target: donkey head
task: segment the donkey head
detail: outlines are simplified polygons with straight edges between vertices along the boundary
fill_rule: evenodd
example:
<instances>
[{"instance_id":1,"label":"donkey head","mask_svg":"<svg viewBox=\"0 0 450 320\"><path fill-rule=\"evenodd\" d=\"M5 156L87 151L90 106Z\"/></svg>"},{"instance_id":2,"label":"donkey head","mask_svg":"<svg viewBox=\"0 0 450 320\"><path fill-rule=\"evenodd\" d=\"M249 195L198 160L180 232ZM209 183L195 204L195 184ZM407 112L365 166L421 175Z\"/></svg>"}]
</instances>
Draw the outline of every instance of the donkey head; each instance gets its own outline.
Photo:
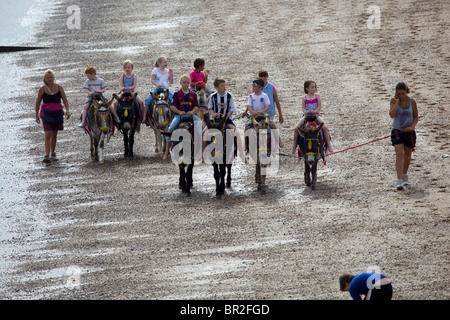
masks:
<instances>
[{"instance_id":1,"label":"donkey head","mask_svg":"<svg viewBox=\"0 0 450 320\"><path fill-rule=\"evenodd\" d=\"M204 87L200 87L200 89L196 91L198 106L208 106L210 97L210 94Z\"/></svg>"},{"instance_id":2,"label":"donkey head","mask_svg":"<svg viewBox=\"0 0 450 320\"><path fill-rule=\"evenodd\" d=\"M253 126L255 130L263 129L267 129L269 126L269 124L270 122L268 117L260 116L256 116L258 117L251 117L251 119Z\"/></svg>"},{"instance_id":3,"label":"donkey head","mask_svg":"<svg viewBox=\"0 0 450 320\"><path fill-rule=\"evenodd\" d=\"M113 93L113 98L117 100L118 101L120 105L133 105L137 97L137 92L135 92L132 96L131 93L122 93L119 97L117 94Z\"/></svg>"},{"instance_id":4,"label":"donkey head","mask_svg":"<svg viewBox=\"0 0 450 320\"><path fill-rule=\"evenodd\" d=\"M107 109L111 106L112 102L113 104L114 96L112 99L107 102L105 102L101 100L99 101L95 98L92 99L92 102L94 106L98 109L102 107L103 107Z\"/></svg>"},{"instance_id":5,"label":"donkey head","mask_svg":"<svg viewBox=\"0 0 450 320\"><path fill-rule=\"evenodd\" d=\"M224 126L227 119L227 117L222 117L218 123L215 123L211 122L210 118L209 113L206 113L204 119L205 123L209 130L210 129L219 129L217 130L223 131Z\"/></svg>"},{"instance_id":6,"label":"donkey head","mask_svg":"<svg viewBox=\"0 0 450 320\"><path fill-rule=\"evenodd\" d=\"M317 136L319 132L322 128L324 124L325 123L321 123L318 125L314 122L310 122L306 123L304 128L301 127L297 129L299 133L302 137L306 137Z\"/></svg>"},{"instance_id":7,"label":"donkey head","mask_svg":"<svg viewBox=\"0 0 450 320\"><path fill-rule=\"evenodd\" d=\"M156 92L156 94L152 92L150 93L152 97L153 101L155 101L155 103L158 103L158 101L167 101L168 103L169 97L169 90L167 89L164 91L157 89Z\"/></svg>"}]
</instances>

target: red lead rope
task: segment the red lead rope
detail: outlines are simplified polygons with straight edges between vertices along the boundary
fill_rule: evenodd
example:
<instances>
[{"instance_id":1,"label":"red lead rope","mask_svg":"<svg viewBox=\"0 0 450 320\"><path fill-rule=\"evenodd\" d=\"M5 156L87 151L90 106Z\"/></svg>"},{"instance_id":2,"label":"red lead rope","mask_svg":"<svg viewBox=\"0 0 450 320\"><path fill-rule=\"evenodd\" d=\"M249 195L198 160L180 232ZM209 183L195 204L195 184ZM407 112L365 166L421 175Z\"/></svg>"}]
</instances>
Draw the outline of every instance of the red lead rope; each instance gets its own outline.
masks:
<instances>
[{"instance_id":1,"label":"red lead rope","mask_svg":"<svg viewBox=\"0 0 450 320\"><path fill-rule=\"evenodd\" d=\"M403 131L377 139L366 143L355 146L328 154L327 155L327 156L335 154L342 152L360 147L378 141L389 138L396 135L403 133L407 131ZM412 151L413 152L415 151L413 131L411 131L411 140L413 144Z\"/></svg>"}]
</instances>

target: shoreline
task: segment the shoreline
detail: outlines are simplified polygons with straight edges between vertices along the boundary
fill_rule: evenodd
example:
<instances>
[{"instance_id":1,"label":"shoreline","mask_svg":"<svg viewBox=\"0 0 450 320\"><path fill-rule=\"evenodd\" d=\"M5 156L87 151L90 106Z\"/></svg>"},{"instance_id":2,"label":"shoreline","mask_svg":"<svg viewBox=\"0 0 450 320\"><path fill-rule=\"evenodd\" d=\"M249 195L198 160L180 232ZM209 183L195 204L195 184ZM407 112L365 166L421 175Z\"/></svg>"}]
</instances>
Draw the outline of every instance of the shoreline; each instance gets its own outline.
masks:
<instances>
[{"instance_id":1,"label":"shoreline","mask_svg":"<svg viewBox=\"0 0 450 320\"><path fill-rule=\"evenodd\" d=\"M337 277L344 272L361 272L376 264L394 283L394 299L448 299L448 187L447 160L439 157L440 153L449 154L446 139L448 70L439 69L436 65L445 65L445 38L437 39L442 22L424 29L430 15L448 17L449 9L436 5L427 11L398 12L394 1L386 1L382 12L395 12L403 17L413 13L415 20L398 30L386 16L382 26L390 32L366 31L364 9L361 4L351 8L335 2L326 7L316 4L311 8L315 19L308 25L306 12L287 3L257 8L250 3L231 2L225 12L216 3L205 9L199 1L195 17L182 10L182 1L168 8L140 0L122 10L120 3L103 3L99 12L95 2L80 3L82 22L80 31L61 29L67 19L67 0L57 5L52 16L37 37L53 44L49 49L21 52L19 64L26 72L27 91L15 101L25 111L18 134L26 140L22 156L26 161L27 190L23 205L41 213L10 223L23 234L10 242L21 252L11 256L13 269L9 271L0 299L219 299L341 300L349 298L337 290ZM413 94L419 105L418 146L411 167L414 184L403 193L394 192L393 150L388 142L329 158L326 166L320 165L317 192L305 188L302 179L302 166L289 157L280 158L280 175L269 180L269 195L263 197L254 191L252 167L235 165L232 186L221 202L214 199L214 183L211 166L201 165L194 169L194 193L189 201L178 192L176 168L154 153L154 133L144 126L136 138L136 158L124 159L120 134L116 134L106 146L106 162L103 166L89 161L87 136L76 127L84 96L82 89L84 67L89 64L97 67L98 73L107 83L107 97L117 90L123 60L130 58L139 77L138 91L146 92L150 87L150 72L156 57L166 54L176 72L175 79L190 71L192 62L198 56L204 56L212 76L224 76L240 111L245 104L255 73L262 68L269 69L269 78L279 89L285 121L279 128L288 151L292 130L298 120L298 101L301 97L303 79L316 78L325 104L323 113L334 138L335 151L389 131L390 123L385 108L397 79L411 78ZM65 88L73 115L58 136L59 164L42 167L43 129L33 123L35 93L41 84L43 71L50 67L56 72L56 81ZM250 33L240 28L243 20L268 43L269 50L263 51ZM303 34L312 27L318 40L313 42ZM215 13L210 19L199 20L212 12L224 12L226 19ZM415 53L402 37L415 41ZM208 37L195 37L197 30L206 30ZM172 24L167 24L167 16L181 16ZM76 279L75 286L67 286L72 276ZM436 140L430 130L444 135ZM138 26L126 24L131 16ZM280 46L280 39L284 39L290 46ZM274 13L286 18L281 23ZM171 90L179 88L176 79ZM434 169L426 167L433 160ZM338 30L343 39L336 40ZM432 91L426 83L434 84Z\"/></svg>"}]
</instances>

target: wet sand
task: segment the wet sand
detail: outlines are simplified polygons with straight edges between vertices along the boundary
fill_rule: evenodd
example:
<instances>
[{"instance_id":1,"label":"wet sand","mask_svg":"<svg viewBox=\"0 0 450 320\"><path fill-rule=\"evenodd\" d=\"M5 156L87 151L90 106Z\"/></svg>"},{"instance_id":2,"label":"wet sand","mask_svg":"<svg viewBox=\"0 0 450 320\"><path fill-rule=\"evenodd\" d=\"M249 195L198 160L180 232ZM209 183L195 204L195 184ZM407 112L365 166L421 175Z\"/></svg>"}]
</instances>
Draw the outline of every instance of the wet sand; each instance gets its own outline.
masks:
<instances>
[{"instance_id":1,"label":"wet sand","mask_svg":"<svg viewBox=\"0 0 450 320\"><path fill-rule=\"evenodd\" d=\"M239 299L348 300L350 295L339 291L338 278L343 273L359 273L374 267L391 278L394 288L394 299L448 299L449 162L448 124L449 60L449 10L444 1L421 2L417 1L380 1L381 21L380 30L367 28L369 16L365 4L334 1L299 5L294 2L227 1L226 5L216 2L190 1L190 11L183 0L167 7L164 1L133 1L81 2L65 1L57 6L52 18L38 35L38 44L50 48L21 53L18 65L27 72L22 78L29 89L14 100L25 112L12 119L19 121L18 135L26 143L7 157L27 163L17 181L22 199L11 204L15 211L4 222L16 236L0 239L3 244L14 249L4 258L11 267L2 277L1 299ZM328 157L326 167L320 162L316 192L306 188L303 181L303 165L292 156L281 156L277 175L268 177L268 193L265 197L256 192L253 167L238 162L234 167L232 187L220 201L215 199L212 166L200 165L194 168L194 190L191 198L186 198L178 189L177 167L154 152L154 133L145 126L136 137L135 158L123 158L122 136L117 133L106 146L106 164L90 162L88 136L76 127L85 96L82 89L85 66L94 65L108 85L107 96L117 91L124 59L132 59L139 79L138 91L144 98L150 88L150 74L156 58L165 55L176 76L172 91L177 90L179 76L191 72L194 58L203 57L210 72L209 83L217 76L224 77L240 112L244 110L253 80L261 68L269 71L269 80L277 86L285 122L279 126L285 145L282 153L290 155L293 129L300 119L304 80L315 79L323 101L322 115L331 131L335 151L364 143L390 134L389 102L397 82L407 81L419 108L418 138L410 169L411 185L401 192L395 189L394 151L388 139ZM46 68L55 70L57 82L65 88L73 115L59 135L57 150L61 161L49 166L42 165L44 145L42 128L34 123L34 103ZM81 30L71 30L66 27L68 5L81 6ZM244 127L244 120L235 120L238 126Z\"/></svg>"}]
</instances>

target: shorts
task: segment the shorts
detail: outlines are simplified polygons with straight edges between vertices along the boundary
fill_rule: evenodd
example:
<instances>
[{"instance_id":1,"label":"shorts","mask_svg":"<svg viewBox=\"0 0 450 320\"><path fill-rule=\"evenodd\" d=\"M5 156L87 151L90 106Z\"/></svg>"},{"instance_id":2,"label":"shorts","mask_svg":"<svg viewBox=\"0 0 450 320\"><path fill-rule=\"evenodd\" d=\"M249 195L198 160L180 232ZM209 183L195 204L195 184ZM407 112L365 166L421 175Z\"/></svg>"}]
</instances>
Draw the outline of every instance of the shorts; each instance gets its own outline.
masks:
<instances>
[{"instance_id":1,"label":"shorts","mask_svg":"<svg viewBox=\"0 0 450 320\"><path fill-rule=\"evenodd\" d=\"M409 148L413 149L416 145L416 135L415 131L410 132L406 132L398 134L398 132L401 132L401 130L395 129L394 128L391 132L391 141L393 146L398 144L402 144Z\"/></svg>"},{"instance_id":2,"label":"shorts","mask_svg":"<svg viewBox=\"0 0 450 320\"><path fill-rule=\"evenodd\" d=\"M376 288L369 290L365 298L367 300L392 300L393 290L392 286L389 282L389 284L381 285L378 289Z\"/></svg>"},{"instance_id":3,"label":"shorts","mask_svg":"<svg viewBox=\"0 0 450 320\"><path fill-rule=\"evenodd\" d=\"M63 130L64 126L63 123L57 124L57 125L45 123L44 123L42 118L43 127L44 131L59 131Z\"/></svg>"}]
</instances>

